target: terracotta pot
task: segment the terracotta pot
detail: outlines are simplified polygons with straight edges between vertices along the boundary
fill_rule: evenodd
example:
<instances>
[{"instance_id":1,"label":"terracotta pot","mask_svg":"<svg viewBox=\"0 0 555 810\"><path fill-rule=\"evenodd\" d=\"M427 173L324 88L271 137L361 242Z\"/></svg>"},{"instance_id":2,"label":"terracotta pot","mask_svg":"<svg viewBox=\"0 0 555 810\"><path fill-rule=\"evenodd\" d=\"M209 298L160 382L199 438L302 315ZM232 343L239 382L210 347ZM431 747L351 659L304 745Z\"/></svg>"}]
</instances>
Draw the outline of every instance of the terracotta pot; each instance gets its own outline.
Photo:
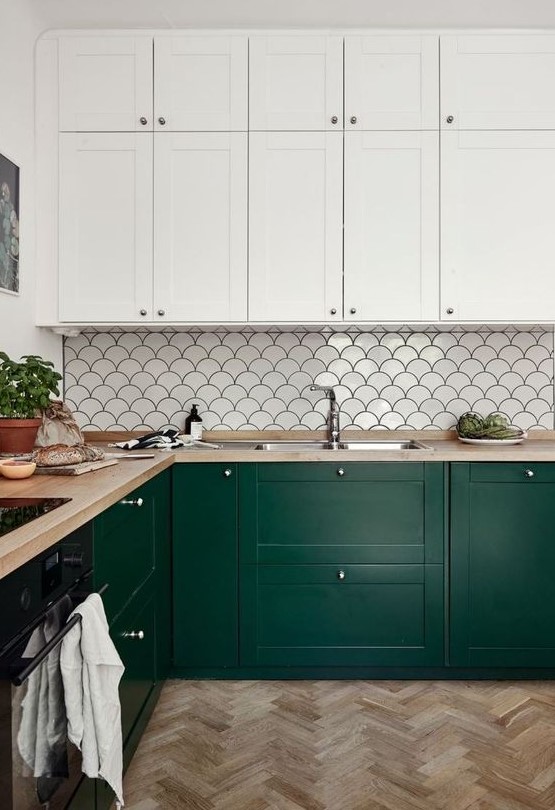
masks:
<instances>
[{"instance_id":1,"label":"terracotta pot","mask_svg":"<svg viewBox=\"0 0 555 810\"><path fill-rule=\"evenodd\" d=\"M28 419L13 419L0 417L0 453L5 454L16 454L31 452L35 444L38 429L42 422L42 418Z\"/></svg>"}]
</instances>

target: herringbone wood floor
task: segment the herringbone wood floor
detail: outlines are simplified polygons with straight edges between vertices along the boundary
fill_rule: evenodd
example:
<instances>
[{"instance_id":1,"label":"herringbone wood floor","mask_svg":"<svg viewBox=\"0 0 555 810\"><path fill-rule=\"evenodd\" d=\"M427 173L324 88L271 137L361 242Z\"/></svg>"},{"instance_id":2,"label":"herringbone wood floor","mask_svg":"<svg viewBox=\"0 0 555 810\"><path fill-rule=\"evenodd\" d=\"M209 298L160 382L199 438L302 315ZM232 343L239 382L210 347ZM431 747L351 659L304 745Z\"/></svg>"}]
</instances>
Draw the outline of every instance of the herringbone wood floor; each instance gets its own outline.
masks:
<instances>
[{"instance_id":1,"label":"herringbone wood floor","mask_svg":"<svg viewBox=\"0 0 555 810\"><path fill-rule=\"evenodd\" d=\"M124 781L126 810L370 810L553 810L555 806L555 682L271 681L169 681Z\"/></svg>"}]
</instances>

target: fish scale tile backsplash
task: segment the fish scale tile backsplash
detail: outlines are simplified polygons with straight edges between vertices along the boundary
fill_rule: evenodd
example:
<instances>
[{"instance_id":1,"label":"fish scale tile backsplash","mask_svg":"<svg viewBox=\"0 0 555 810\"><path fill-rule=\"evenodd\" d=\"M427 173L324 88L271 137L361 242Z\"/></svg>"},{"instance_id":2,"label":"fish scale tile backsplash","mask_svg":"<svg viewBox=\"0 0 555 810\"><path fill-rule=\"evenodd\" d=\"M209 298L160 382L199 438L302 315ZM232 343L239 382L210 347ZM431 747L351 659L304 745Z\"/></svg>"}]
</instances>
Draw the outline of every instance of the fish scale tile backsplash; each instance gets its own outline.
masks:
<instances>
[{"instance_id":1,"label":"fish scale tile backsplash","mask_svg":"<svg viewBox=\"0 0 555 810\"><path fill-rule=\"evenodd\" d=\"M83 429L109 430L159 429L170 425L182 428L192 402L198 403L205 430L324 429L329 405L321 393L309 391L311 383L334 385L341 408L341 429L451 429L460 415L471 409L483 414L499 409L521 428L554 429L553 396L553 331L538 326L522 331L513 328L439 331L435 326L417 330L407 327L390 332L386 328L307 331L303 330L231 331L220 329L213 331L90 330L64 340L64 372L65 398Z\"/></svg>"}]
</instances>

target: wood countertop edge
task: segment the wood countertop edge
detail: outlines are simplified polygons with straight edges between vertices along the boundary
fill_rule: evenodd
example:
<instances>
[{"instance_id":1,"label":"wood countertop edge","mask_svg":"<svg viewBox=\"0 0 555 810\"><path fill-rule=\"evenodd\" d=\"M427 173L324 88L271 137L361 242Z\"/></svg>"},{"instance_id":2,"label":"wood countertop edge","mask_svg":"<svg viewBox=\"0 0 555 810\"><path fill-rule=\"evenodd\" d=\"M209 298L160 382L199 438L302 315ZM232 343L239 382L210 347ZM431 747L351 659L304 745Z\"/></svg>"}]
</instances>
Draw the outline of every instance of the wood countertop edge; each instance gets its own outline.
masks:
<instances>
[{"instance_id":1,"label":"wood countertop edge","mask_svg":"<svg viewBox=\"0 0 555 810\"><path fill-rule=\"evenodd\" d=\"M92 519L126 495L172 465L174 460L172 453L165 453L154 459L122 463L78 477L34 476L23 481L0 480L0 497L71 497L71 501L0 538L0 580L25 563Z\"/></svg>"},{"instance_id":2,"label":"wood countertop edge","mask_svg":"<svg viewBox=\"0 0 555 810\"><path fill-rule=\"evenodd\" d=\"M78 477L36 476L20 481L0 480L0 497L71 497L72 501L0 538L0 580L96 516L138 487L175 463L308 462L407 462L520 462L526 464L537 462L555 462L555 431L536 431L523 444L503 447L479 447L459 443L452 431L353 431L349 437L380 439L412 438L427 444L432 450L364 451L343 450L331 451L258 451L253 449L235 448L223 450L196 448L171 451L155 451L155 458L146 460L125 460L114 466ZM226 432L207 434L207 440L230 441L237 439L260 442L260 432ZM264 438L273 440L322 438L323 432L303 432L265 431ZM107 434L94 434L88 441L100 444Z\"/></svg>"}]
</instances>

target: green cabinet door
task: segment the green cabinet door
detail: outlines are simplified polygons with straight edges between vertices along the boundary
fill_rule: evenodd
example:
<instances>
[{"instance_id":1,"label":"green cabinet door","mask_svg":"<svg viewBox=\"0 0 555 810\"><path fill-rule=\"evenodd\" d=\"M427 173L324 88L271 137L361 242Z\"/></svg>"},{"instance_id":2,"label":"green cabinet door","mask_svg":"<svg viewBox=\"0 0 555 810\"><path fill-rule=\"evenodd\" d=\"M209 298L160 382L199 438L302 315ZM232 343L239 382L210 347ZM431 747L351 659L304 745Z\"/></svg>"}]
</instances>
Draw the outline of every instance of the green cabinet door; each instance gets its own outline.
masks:
<instances>
[{"instance_id":1,"label":"green cabinet door","mask_svg":"<svg viewBox=\"0 0 555 810\"><path fill-rule=\"evenodd\" d=\"M457 463L452 465L451 484L451 620L450 663L456 666L497 667L555 667L555 601L553 597L555 564L555 464L545 463L522 464L518 463Z\"/></svg>"},{"instance_id":2,"label":"green cabinet door","mask_svg":"<svg viewBox=\"0 0 555 810\"><path fill-rule=\"evenodd\" d=\"M239 512L240 536L241 666L437 666L443 664L444 591L443 564L444 506L443 464L415 462L285 463L241 465Z\"/></svg>"},{"instance_id":3,"label":"green cabinet door","mask_svg":"<svg viewBox=\"0 0 555 810\"><path fill-rule=\"evenodd\" d=\"M174 614L174 663L176 667L232 667L238 665L237 504L237 465L216 463L185 463L176 465L173 470L173 592Z\"/></svg>"}]
</instances>

